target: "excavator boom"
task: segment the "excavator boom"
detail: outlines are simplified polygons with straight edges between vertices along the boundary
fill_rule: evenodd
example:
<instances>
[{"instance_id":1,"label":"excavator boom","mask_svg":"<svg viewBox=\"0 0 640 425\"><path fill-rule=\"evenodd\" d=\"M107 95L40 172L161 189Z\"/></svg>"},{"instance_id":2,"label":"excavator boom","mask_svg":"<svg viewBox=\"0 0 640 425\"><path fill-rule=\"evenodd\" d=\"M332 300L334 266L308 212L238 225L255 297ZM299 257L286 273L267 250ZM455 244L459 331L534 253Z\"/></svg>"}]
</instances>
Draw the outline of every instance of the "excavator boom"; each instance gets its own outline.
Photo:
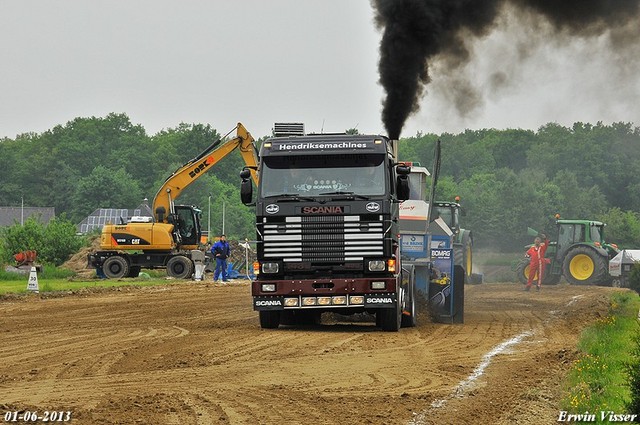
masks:
<instances>
[{"instance_id":1,"label":"excavator boom","mask_svg":"<svg viewBox=\"0 0 640 425\"><path fill-rule=\"evenodd\" d=\"M155 196L152 207L156 222L167 222L167 214L175 213L173 203L183 190L207 172L209 168L218 162L228 154L238 147L245 163L251 171L252 177L256 185L258 184L258 176L256 171L258 164L258 156L254 139L242 124L238 123L236 127L237 133L235 138L224 141L218 140L197 156L176 170L172 175L168 177Z\"/></svg>"}]
</instances>

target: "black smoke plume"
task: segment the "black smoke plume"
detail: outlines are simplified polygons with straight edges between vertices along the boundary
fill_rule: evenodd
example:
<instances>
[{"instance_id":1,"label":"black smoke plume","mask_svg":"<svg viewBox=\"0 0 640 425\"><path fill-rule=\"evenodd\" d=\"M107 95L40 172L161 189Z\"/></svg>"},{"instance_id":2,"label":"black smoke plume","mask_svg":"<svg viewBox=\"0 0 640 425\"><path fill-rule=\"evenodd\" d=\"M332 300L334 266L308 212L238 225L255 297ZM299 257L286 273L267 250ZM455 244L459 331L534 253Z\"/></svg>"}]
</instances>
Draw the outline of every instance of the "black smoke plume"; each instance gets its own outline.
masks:
<instances>
[{"instance_id":1,"label":"black smoke plume","mask_svg":"<svg viewBox=\"0 0 640 425\"><path fill-rule=\"evenodd\" d=\"M640 0L371 0L375 13L375 23L382 32L379 67L380 81L387 95L383 101L382 120L390 138L397 139L407 118L419 109L419 102L430 80L429 69L431 64L436 62L443 63L447 69L454 69L467 63L471 57L465 41L489 34L495 27L497 18L508 3L516 13L536 16L549 22L557 36L595 36L611 30L630 27L635 36L629 37L619 32L617 42L621 44L640 42L637 38L639 25L626 25L639 20ZM463 86L465 82L456 81Z\"/></svg>"}]
</instances>

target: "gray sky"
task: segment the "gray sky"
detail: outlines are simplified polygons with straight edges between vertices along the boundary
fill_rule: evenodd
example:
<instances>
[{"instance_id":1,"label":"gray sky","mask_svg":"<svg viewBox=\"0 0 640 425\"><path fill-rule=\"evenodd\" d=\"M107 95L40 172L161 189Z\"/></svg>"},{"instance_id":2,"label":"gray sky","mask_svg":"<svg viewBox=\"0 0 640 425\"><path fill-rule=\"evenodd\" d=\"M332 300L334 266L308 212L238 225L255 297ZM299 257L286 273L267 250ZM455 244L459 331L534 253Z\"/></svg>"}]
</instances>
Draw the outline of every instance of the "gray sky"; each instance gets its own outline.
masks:
<instances>
[{"instance_id":1,"label":"gray sky","mask_svg":"<svg viewBox=\"0 0 640 425\"><path fill-rule=\"evenodd\" d=\"M149 134L184 123L208 123L224 134L241 121L256 138L270 134L274 122L304 121L308 132L334 132L356 127L363 133L386 133L380 119L383 90L377 82L378 47L381 34L373 25L373 12L368 0L328 0L318 1L284 0L172 0L0 0L0 139L31 131L41 132L80 116L103 116L111 112L128 114L133 123L143 125ZM420 132L457 132L469 128L537 128L551 120L567 126L576 121L593 122L631 121L640 126L640 110L637 99L640 88L638 65L611 51L606 37L549 43L539 42L522 58L522 47L530 33L523 31L517 22L505 20L501 30L474 44L475 56L464 72L481 96L479 103L462 118L454 107L453 88L446 69L435 69L419 112L408 120L401 135L406 138Z\"/></svg>"}]
</instances>

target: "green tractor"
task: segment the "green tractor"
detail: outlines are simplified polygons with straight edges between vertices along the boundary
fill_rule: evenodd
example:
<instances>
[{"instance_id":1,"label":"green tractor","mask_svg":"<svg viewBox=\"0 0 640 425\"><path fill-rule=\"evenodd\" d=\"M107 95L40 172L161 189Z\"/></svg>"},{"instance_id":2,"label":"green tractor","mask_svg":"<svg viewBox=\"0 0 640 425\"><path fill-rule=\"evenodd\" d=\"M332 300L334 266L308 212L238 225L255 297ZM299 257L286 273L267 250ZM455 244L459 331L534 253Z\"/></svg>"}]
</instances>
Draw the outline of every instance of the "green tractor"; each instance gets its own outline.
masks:
<instances>
[{"instance_id":1,"label":"green tractor","mask_svg":"<svg viewBox=\"0 0 640 425\"><path fill-rule=\"evenodd\" d=\"M546 266L542 284L557 284L563 276L571 285L610 285L611 279L608 270L609 260L620 252L615 244L607 244L604 240L604 230L605 224L601 222L588 220L574 220L556 219L557 235L556 241L551 241L544 256L549 262ZM518 263L516 270L518 280L525 285L529 274L529 259L525 258ZM538 233L531 229L533 234Z\"/></svg>"},{"instance_id":2,"label":"green tractor","mask_svg":"<svg viewBox=\"0 0 640 425\"><path fill-rule=\"evenodd\" d=\"M466 215L459 202L459 197L456 198L455 202L451 202L435 201L433 205L433 217L440 217L447 224L454 234L453 238L454 264L464 267L466 277L465 282L469 282L474 283L478 280L479 276L473 274L473 267L472 269L473 257L472 249L473 243L473 236L471 230L460 228L460 217Z\"/></svg>"}]
</instances>

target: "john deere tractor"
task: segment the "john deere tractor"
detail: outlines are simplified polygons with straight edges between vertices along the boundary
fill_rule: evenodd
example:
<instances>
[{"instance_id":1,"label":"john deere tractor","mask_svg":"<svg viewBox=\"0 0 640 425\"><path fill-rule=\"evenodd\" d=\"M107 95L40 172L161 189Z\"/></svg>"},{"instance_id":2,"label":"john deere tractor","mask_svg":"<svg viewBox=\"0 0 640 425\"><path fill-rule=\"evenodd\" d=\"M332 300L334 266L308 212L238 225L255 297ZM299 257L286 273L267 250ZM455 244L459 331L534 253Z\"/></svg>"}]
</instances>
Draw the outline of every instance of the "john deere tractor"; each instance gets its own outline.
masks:
<instances>
[{"instance_id":1,"label":"john deere tractor","mask_svg":"<svg viewBox=\"0 0 640 425\"><path fill-rule=\"evenodd\" d=\"M472 254L473 240L473 236L471 230L461 228L460 221L460 217L466 215L459 202L460 197L456 197L456 202L451 202L435 201L433 216L442 218L454 234L453 238L454 260L455 265L459 265L464 268L466 276L465 280L474 283L481 283L481 278L473 274L472 263L473 258ZM480 282L476 282L479 278Z\"/></svg>"},{"instance_id":2,"label":"john deere tractor","mask_svg":"<svg viewBox=\"0 0 640 425\"><path fill-rule=\"evenodd\" d=\"M609 260L619 253L617 245L605 243L603 234L605 224L601 222L588 220L572 220L556 219L557 234L556 241L551 241L544 257L549 261L545 268L543 279L543 284L557 284L563 276L571 285L610 285L611 279L608 270ZM529 271L529 258L524 258L518 265L516 269L518 279L522 284L527 282Z\"/></svg>"}]
</instances>

